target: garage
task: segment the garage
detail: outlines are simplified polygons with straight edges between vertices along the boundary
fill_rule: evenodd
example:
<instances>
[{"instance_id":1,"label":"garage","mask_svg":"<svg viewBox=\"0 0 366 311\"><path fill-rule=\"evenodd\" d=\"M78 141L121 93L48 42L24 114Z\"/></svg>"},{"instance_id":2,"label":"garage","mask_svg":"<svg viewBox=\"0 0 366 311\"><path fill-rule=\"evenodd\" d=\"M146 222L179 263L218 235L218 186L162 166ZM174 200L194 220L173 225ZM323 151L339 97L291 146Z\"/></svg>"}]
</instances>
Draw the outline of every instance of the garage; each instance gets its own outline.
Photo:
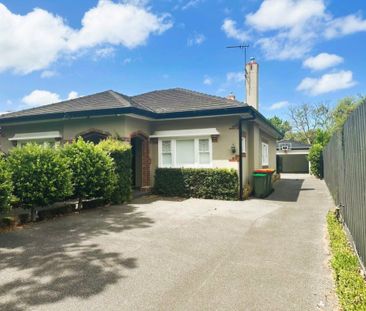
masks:
<instances>
[{"instance_id":1,"label":"garage","mask_svg":"<svg viewBox=\"0 0 366 311\"><path fill-rule=\"evenodd\" d=\"M307 160L307 156L309 152L311 145L299 142L292 140L283 140L278 142L277 147L277 171L281 173L309 173L309 161Z\"/></svg>"}]
</instances>

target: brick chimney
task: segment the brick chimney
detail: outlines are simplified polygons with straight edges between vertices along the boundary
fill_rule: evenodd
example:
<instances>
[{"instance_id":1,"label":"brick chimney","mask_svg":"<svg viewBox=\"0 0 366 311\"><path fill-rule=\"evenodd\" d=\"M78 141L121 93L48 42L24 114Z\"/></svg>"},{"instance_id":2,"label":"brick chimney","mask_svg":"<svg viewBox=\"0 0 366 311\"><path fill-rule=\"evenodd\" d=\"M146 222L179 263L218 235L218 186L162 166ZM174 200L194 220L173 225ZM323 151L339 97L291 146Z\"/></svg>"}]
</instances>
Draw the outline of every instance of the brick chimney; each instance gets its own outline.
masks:
<instances>
[{"instance_id":1,"label":"brick chimney","mask_svg":"<svg viewBox=\"0 0 366 311\"><path fill-rule=\"evenodd\" d=\"M259 110L259 82L259 66L256 61L254 57L252 57L249 62L246 65L246 103L251 106L255 108L257 110Z\"/></svg>"}]
</instances>

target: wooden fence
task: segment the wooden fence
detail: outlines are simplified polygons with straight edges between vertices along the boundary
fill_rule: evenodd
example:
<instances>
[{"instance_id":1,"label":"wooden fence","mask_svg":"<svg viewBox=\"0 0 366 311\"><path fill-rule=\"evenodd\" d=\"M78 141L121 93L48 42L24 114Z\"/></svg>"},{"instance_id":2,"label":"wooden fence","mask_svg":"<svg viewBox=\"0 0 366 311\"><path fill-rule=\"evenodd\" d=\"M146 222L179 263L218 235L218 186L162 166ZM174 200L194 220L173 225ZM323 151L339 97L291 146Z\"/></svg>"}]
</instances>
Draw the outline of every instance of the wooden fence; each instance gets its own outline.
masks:
<instances>
[{"instance_id":1,"label":"wooden fence","mask_svg":"<svg viewBox=\"0 0 366 311\"><path fill-rule=\"evenodd\" d=\"M362 262L366 267L366 105L364 104L352 113L341 131L334 134L323 153L324 167L324 179L336 203L340 208L341 215L352 236L359 255Z\"/></svg>"}]
</instances>

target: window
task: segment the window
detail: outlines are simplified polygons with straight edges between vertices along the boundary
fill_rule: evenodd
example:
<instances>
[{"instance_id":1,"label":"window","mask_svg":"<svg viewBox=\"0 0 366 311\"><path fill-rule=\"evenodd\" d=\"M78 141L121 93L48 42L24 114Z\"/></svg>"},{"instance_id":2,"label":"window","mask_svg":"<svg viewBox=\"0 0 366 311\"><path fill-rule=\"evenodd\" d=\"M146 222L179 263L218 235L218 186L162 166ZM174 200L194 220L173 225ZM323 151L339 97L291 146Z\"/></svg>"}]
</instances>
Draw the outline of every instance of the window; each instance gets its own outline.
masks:
<instances>
[{"instance_id":1,"label":"window","mask_svg":"<svg viewBox=\"0 0 366 311\"><path fill-rule=\"evenodd\" d=\"M159 139L159 167L210 167L212 164L212 142L210 138L178 138L176 139Z\"/></svg>"},{"instance_id":2,"label":"window","mask_svg":"<svg viewBox=\"0 0 366 311\"><path fill-rule=\"evenodd\" d=\"M262 166L268 166L269 164L269 160L268 162L269 156L269 147L267 143L263 143L262 141Z\"/></svg>"},{"instance_id":3,"label":"window","mask_svg":"<svg viewBox=\"0 0 366 311\"><path fill-rule=\"evenodd\" d=\"M185 140L176 140L176 166L179 167L190 166L194 166L195 162L195 151L194 140L192 139L189 139Z\"/></svg>"},{"instance_id":4,"label":"window","mask_svg":"<svg viewBox=\"0 0 366 311\"><path fill-rule=\"evenodd\" d=\"M209 165L211 161L210 152L209 139L199 139L199 164L204 165Z\"/></svg>"},{"instance_id":5,"label":"window","mask_svg":"<svg viewBox=\"0 0 366 311\"><path fill-rule=\"evenodd\" d=\"M162 157L162 167L171 167L172 165L172 145L170 140L166 140L162 141L162 153L161 151Z\"/></svg>"}]
</instances>

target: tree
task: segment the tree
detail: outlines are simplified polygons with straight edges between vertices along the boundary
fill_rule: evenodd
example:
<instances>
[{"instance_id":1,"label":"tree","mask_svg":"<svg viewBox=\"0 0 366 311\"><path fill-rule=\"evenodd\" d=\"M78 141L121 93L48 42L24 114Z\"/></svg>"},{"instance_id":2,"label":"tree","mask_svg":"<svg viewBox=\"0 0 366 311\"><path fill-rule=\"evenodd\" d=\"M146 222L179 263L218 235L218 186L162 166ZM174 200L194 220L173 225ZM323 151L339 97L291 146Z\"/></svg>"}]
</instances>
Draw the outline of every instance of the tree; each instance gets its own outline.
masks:
<instances>
[{"instance_id":1,"label":"tree","mask_svg":"<svg viewBox=\"0 0 366 311\"><path fill-rule=\"evenodd\" d=\"M46 147L35 144L28 144L19 148L15 148L11 150L7 159L12 175L12 179L14 187L14 194L20 201L22 206L31 209L31 215L33 221L34 215L35 207L43 207L63 199L72 194L71 172L65 159L61 157L60 150L48 146Z\"/></svg>"},{"instance_id":2,"label":"tree","mask_svg":"<svg viewBox=\"0 0 366 311\"><path fill-rule=\"evenodd\" d=\"M327 105L323 103L317 104L309 104L305 103L298 106L291 106L289 109L289 116L291 120L293 130L296 134L297 138L301 141L310 144L312 144L315 138L317 129L328 130L331 122L331 110Z\"/></svg>"},{"instance_id":3,"label":"tree","mask_svg":"<svg viewBox=\"0 0 366 311\"><path fill-rule=\"evenodd\" d=\"M340 100L335 108L332 112L332 123L331 128L332 132L334 132L341 129L351 113L361 104L366 102L366 97L364 97L360 96L359 98L351 97L346 97Z\"/></svg>"},{"instance_id":4,"label":"tree","mask_svg":"<svg viewBox=\"0 0 366 311\"><path fill-rule=\"evenodd\" d=\"M85 142L81 137L78 140L64 146L62 153L64 157L67 161L72 172L72 180L74 187L74 195L79 201L79 207L82 207L82 200L86 198L102 198L109 200L116 184L116 175L114 171L113 159L105 152L90 142Z\"/></svg>"},{"instance_id":5,"label":"tree","mask_svg":"<svg viewBox=\"0 0 366 311\"><path fill-rule=\"evenodd\" d=\"M281 132L281 133L285 135L287 133L291 132L292 128L290 124L287 120L283 120L277 116L274 116L268 120Z\"/></svg>"}]
</instances>

